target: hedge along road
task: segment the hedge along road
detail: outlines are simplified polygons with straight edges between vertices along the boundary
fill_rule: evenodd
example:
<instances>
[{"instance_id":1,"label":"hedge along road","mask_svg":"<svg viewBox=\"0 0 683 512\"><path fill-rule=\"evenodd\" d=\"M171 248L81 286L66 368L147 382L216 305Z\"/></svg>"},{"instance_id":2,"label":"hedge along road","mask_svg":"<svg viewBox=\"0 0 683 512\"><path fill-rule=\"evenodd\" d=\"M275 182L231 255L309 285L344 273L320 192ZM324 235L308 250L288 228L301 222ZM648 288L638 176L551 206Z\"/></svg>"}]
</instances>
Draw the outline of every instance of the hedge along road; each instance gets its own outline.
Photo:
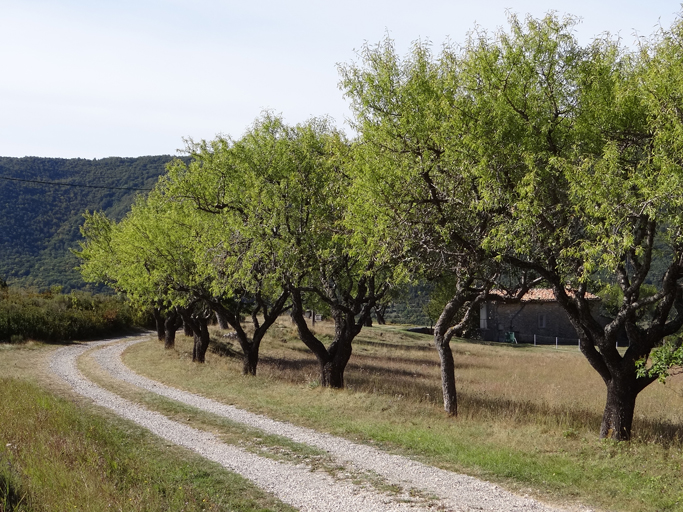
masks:
<instances>
[{"instance_id":1,"label":"hedge along road","mask_svg":"<svg viewBox=\"0 0 683 512\"><path fill-rule=\"evenodd\" d=\"M490 483L423 464L402 456L392 455L372 447L351 442L345 439L254 414L195 394L172 388L134 373L121 363L121 354L130 345L147 340L148 335L115 339L64 347L54 353L50 365L52 371L71 386L73 390L121 416L146 428L163 439L191 450L243 476L281 500L303 511L339 512L448 510L457 511L541 511L562 510L545 505L537 501L512 494ZM85 378L76 367L78 356L93 348L98 348L93 357L104 370L114 378L167 398L259 430L323 450L351 473L374 473L396 488L401 487L399 492L384 492L369 485L357 484L344 479L335 478L322 471L315 471L305 465L272 460L222 442L210 433L170 420L161 414L144 408L98 386ZM430 495L430 500L411 499L420 493Z\"/></svg>"}]
</instances>

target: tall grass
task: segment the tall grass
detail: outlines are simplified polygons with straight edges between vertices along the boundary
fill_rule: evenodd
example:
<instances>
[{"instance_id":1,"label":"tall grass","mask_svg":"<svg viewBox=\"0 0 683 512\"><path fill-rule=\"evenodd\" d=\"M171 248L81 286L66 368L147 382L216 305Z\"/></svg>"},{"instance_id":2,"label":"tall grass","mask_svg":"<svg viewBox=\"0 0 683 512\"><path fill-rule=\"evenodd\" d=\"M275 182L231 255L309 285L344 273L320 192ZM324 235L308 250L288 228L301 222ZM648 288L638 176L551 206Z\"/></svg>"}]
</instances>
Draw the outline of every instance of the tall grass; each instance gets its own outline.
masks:
<instances>
[{"instance_id":1,"label":"tall grass","mask_svg":"<svg viewBox=\"0 0 683 512\"><path fill-rule=\"evenodd\" d=\"M216 352L209 354L206 365L191 364L191 341L179 335L175 351L165 351L154 341L129 348L124 355L125 362L139 372L159 380L268 415L406 453L438 466L492 479L512 489L562 503L576 501L613 510L683 510L681 431L683 424L683 376L676 377L665 385L653 384L638 399L633 442L620 444L597 439L606 387L575 347L554 348L475 343L461 340L454 343L459 400L459 418L448 418L442 410L439 362L430 337L401 331L395 326L366 328L354 342L354 352L345 376L347 388L340 392L319 387L317 361L296 337L295 329L283 318L264 342L257 378L241 376L241 360L218 355L230 353L227 339L216 333ZM331 340L332 326L323 322L315 325L318 336Z\"/></svg>"},{"instance_id":2,"label":"tall grass","mask_svg":"<svg viewBox=\"0 0 683 512\"><path fill-rule=\"evenodd\" d=\"M95 295L85 292L76 292L66 295L56 291L39 292L11 287L0 291L0 342L16 343L29 339L51 342L91 338L121 332L132 327L135 323L133 311L120 298L106 295Z\"/></svg>"}]
</instances>

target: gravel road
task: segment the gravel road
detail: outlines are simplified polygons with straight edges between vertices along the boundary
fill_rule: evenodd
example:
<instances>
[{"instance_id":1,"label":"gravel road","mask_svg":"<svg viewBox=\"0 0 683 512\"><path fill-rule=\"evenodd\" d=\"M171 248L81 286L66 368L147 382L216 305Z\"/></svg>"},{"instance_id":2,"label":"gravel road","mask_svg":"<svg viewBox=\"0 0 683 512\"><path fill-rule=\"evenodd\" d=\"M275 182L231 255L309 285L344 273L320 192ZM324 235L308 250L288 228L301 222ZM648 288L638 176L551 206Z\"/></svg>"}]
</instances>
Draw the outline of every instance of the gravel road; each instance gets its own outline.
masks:
<instances>
[{"instance_id":1,"label":"gravel road","mask_svg":"<svg viewBox=\"0 0 683 512\"><path fill-rule=\"evenodd\" d=\"M134 373L121 362L121 352L131 345L149 339L146 335L126 339L123 343L118 339L64 347L56 352L51 362L52 371L67 382L78 393L144 427L166 440L187 448L240 474L285 502L303 511L404 511L432 510L467 511L545 511L558 510L534 500L512 494L491 483L426 465L402 456L389 454L375 448L258 415L191 393L169 387ZM343 479L335 478L321 471L312 471L308 466L275 461L221 442L210 434L170 420L162 415L134 404L88 381L76 368L76 359L86 351L95 347L101 347L93 353L96 360L112 377L165 397L257 429L326 451L334 460L352 472L372 472L404 490L398 493L384 493L368 485L358 485ZM416 490L435 499L413 499Z\"/></svg>"}]
</instances>

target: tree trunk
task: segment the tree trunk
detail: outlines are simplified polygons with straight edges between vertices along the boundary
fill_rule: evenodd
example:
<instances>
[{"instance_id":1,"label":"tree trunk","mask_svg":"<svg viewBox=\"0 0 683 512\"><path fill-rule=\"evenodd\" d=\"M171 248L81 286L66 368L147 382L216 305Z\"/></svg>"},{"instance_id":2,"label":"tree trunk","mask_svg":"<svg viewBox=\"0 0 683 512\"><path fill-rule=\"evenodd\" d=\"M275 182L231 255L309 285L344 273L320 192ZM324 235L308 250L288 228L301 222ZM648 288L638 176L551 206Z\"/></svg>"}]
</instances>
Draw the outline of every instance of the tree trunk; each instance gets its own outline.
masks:
<instances>
[{"instance_id":1,"label":"tree trunk","mask_svg":"<svg viewBox=\"0 0 683 512\"><path fill-rule=\"evenodd\" d=\"M188 337L190 337L194 334L191 326L183 319L183 334Z\"/></svg>"},{"instance_id":2,"label":"tree trunk","mask_svg":"<svg viewBox=\"0 0 683 512\"><path fill-rule=\"evenodd\" d=\"M379 307L375 308L375 312L377 319L377 323L380 325L385 325L386 323L384 315L386 310L386 306L382 306L384 307Z\"/></svg>"},{"instance_id":3,"label":"tree trunk","mask_svg":"<svg viewBox=\"0 0 683 512\"><path fill-rule=\"evenodd\" d=\"M195 323L199 326L199 333L194 333L193 362L204 363L205 361L205 356L210 342L210 338L207 325L207 319L200 317L195 319Z\"/></svg>"},{"instance_id":4,"label":"tree trunk","mask_svg":"<svg viewBox=\"0 0 683 512\"><path fill-rule=\"evenodd\" d=\"M620 441L626 441L630 440L636 399L638 392L635 376L627 375L617 375L612 378L607 385L607 398L602 421L600 433L600 438L609 438Z\"/></svg>"},{"instance_id":5,"label":"tree trunk","mask_svg":"<svg viewBox=\"0 0 683 512\"><path fill-rule=\"evenodd\" d=\"M449 416L457 416L457 398L454 368L454 358L449 343L445 340L443 336L435 332L435 345L440 358L442 386L444 409Z\"/></svg>"},{"instance_id":6,"label":"tree trunk","mask_svg":"<svg viewBox=\"0 0 683 512\"><path fill-rule=\"evenodd\" d=\"M164 342L164 349L173 349L175 344L176 328L177 314L174 312L169 312L164 322L165 333Z\"/></svg>"},{"instance_id":7,"label":"tree trunk","mask_svg":"<svg viewBox=\"0 0 683 512\"><path fill-rule=\"evenodd\" d=\"M153 308L153 315L155 322L158 341L165 341L165 333L164 318L161 312L158 308Z\"/></svg>"},{"instance_id":8,"label":"tree trunk","mask_svg":"<svg viewBox=\"0 0 683 512\"><path fill-rule=\"evenodd\" d=\"M352 354L352 342L355 337L360 331L363 320L361 318L361 324L356 326L353 314L333 310L332 314L335 324L335 338L327 350L328 356L327 360L319 358L321 386L339 389L344 388L344 372L348 362Z\"/></svg>"},{"instance_id":9,"label":"tree trunk","mask_svg":"<svg viewBox=\"0 0 683 512\"><path fill-rule=\"evenodd\" d=\"M225 316L222 312L218 311L215 311L215 314L217 322L219 326L222 330L225 330L229 329L229 323Z\"/></svg>"},{"instance_id":10,"label":"tree trunk","mask_svg":"<svg viewBox=\"0 0 683 512\"><path fill-rule=\"evenodd\" d=\"M296 323L300 339L315 355L319 365L320 375L320 385L324 387L344 388L344 370L351 355L351 343L353 339L360 331L360 327L356 328L353 314L347 316L342 312L333 310L332 314L335 324L335 338L328 348L311 332L305 318L300 292L294 288L292 292L292 317Z\"/></svg>"},{"instance_id":11,"label":"tree trunk","mask_svg":"<svg viewBox=\"0 0 683 512\"><path fill-rule=\"evenodd\" d=\"M255 377L258 363L259 351L259 345L251 341L248 351L243 349L243 375L251 375Z\"/></svg>"},{"instance_id":12,"label":"tree trunk","mask_svg":"<svg viewBox=\"0 0 683 512\"><path fill-rule=\"evenodd\" d=\"M471 279L458 285L459 290L455 293L453 297L444 307L434 327L434 340L435 346L440 358L440 363L444 409L449 416L457 416L457 397L455 380L454 363L453 355L450 345L451 334L449 332L454 319L457 314L466 301L466 295L462 290L467 288L471 283ZM471 311L471 304L467 312Z\"/></svg>"},{"instance_id":13,"label":"tree trunk","mask_svg":"<svg viewBox=\"0 0 683 512\"><path fill-rule=\"evenodd\" d=\"M371 315L368 315L364 322L364 327L372 327L373 325L372 319Z\"/></svg>"},{"instance_id":14,"label":"tree trunk","mask_svg":"<svg viewBox=\"0 0 683 512\"><path fill-rule=\"evenodd\" d=\"M344 389L344 375L345 365L334 364L334 361L330 361L320 367L321 386L337 389Z\"/></svg>"}]
</instances>

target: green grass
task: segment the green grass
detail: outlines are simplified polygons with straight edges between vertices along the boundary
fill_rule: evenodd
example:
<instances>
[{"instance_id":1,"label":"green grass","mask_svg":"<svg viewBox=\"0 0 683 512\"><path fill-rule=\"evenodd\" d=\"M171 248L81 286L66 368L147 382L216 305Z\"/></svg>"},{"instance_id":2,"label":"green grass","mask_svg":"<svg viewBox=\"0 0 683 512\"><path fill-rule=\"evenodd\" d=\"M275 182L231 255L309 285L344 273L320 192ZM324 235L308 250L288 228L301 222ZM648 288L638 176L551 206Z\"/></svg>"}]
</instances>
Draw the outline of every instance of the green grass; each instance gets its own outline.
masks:
<instances>
[{"instance_id":1,"label":"green grass","mask_svg":"<svg viewBox=\"0 0 683 512\"><path fill-rule=\"evenodd\" d=\"M0 382L0 415L2 422L0 433L0 510L62 511L71 510L106 511L114 510L137 511L284 511L292 509L264 493L242 478L185 450L168 445L144 430L119 419L95 413L46 391L34 383L14 378L2 378Z\"/></svg>"},{"instance_id":2,"label":"green grass","mask_svg":"<svg viewBox=\"0 0 683 512\"><path fill-rule=\"evenodd\" d=\"M257 378L241 376L241 361L210 354L205 366L190 363L191 343L181 336L174 351L164 351L155 341L131 347L124 355L125 362L139 372L179 387L277 418L380 446L390 451L407 454L431 464L495 481L511 489L557 503L580 503L612 510L638 511L683 510L681 420L683 409L683 383L679 377L665 386L654 385L642 393L637 406L634 442L618 444L597 439L604 397L604 385L576 349L525 348L458 342L454 344L460 400L460 415L456 420L442 414L438 362L434 350L425 350L431 338L400 333L394 328L365 328L346 372L347 389L339 392L315 386L318 376L315 360L295 338L292 328L285 323L278 325L264 344ZM319 324L315 327L322 334L331 327Z\"/></svg>"}]
</instances>

